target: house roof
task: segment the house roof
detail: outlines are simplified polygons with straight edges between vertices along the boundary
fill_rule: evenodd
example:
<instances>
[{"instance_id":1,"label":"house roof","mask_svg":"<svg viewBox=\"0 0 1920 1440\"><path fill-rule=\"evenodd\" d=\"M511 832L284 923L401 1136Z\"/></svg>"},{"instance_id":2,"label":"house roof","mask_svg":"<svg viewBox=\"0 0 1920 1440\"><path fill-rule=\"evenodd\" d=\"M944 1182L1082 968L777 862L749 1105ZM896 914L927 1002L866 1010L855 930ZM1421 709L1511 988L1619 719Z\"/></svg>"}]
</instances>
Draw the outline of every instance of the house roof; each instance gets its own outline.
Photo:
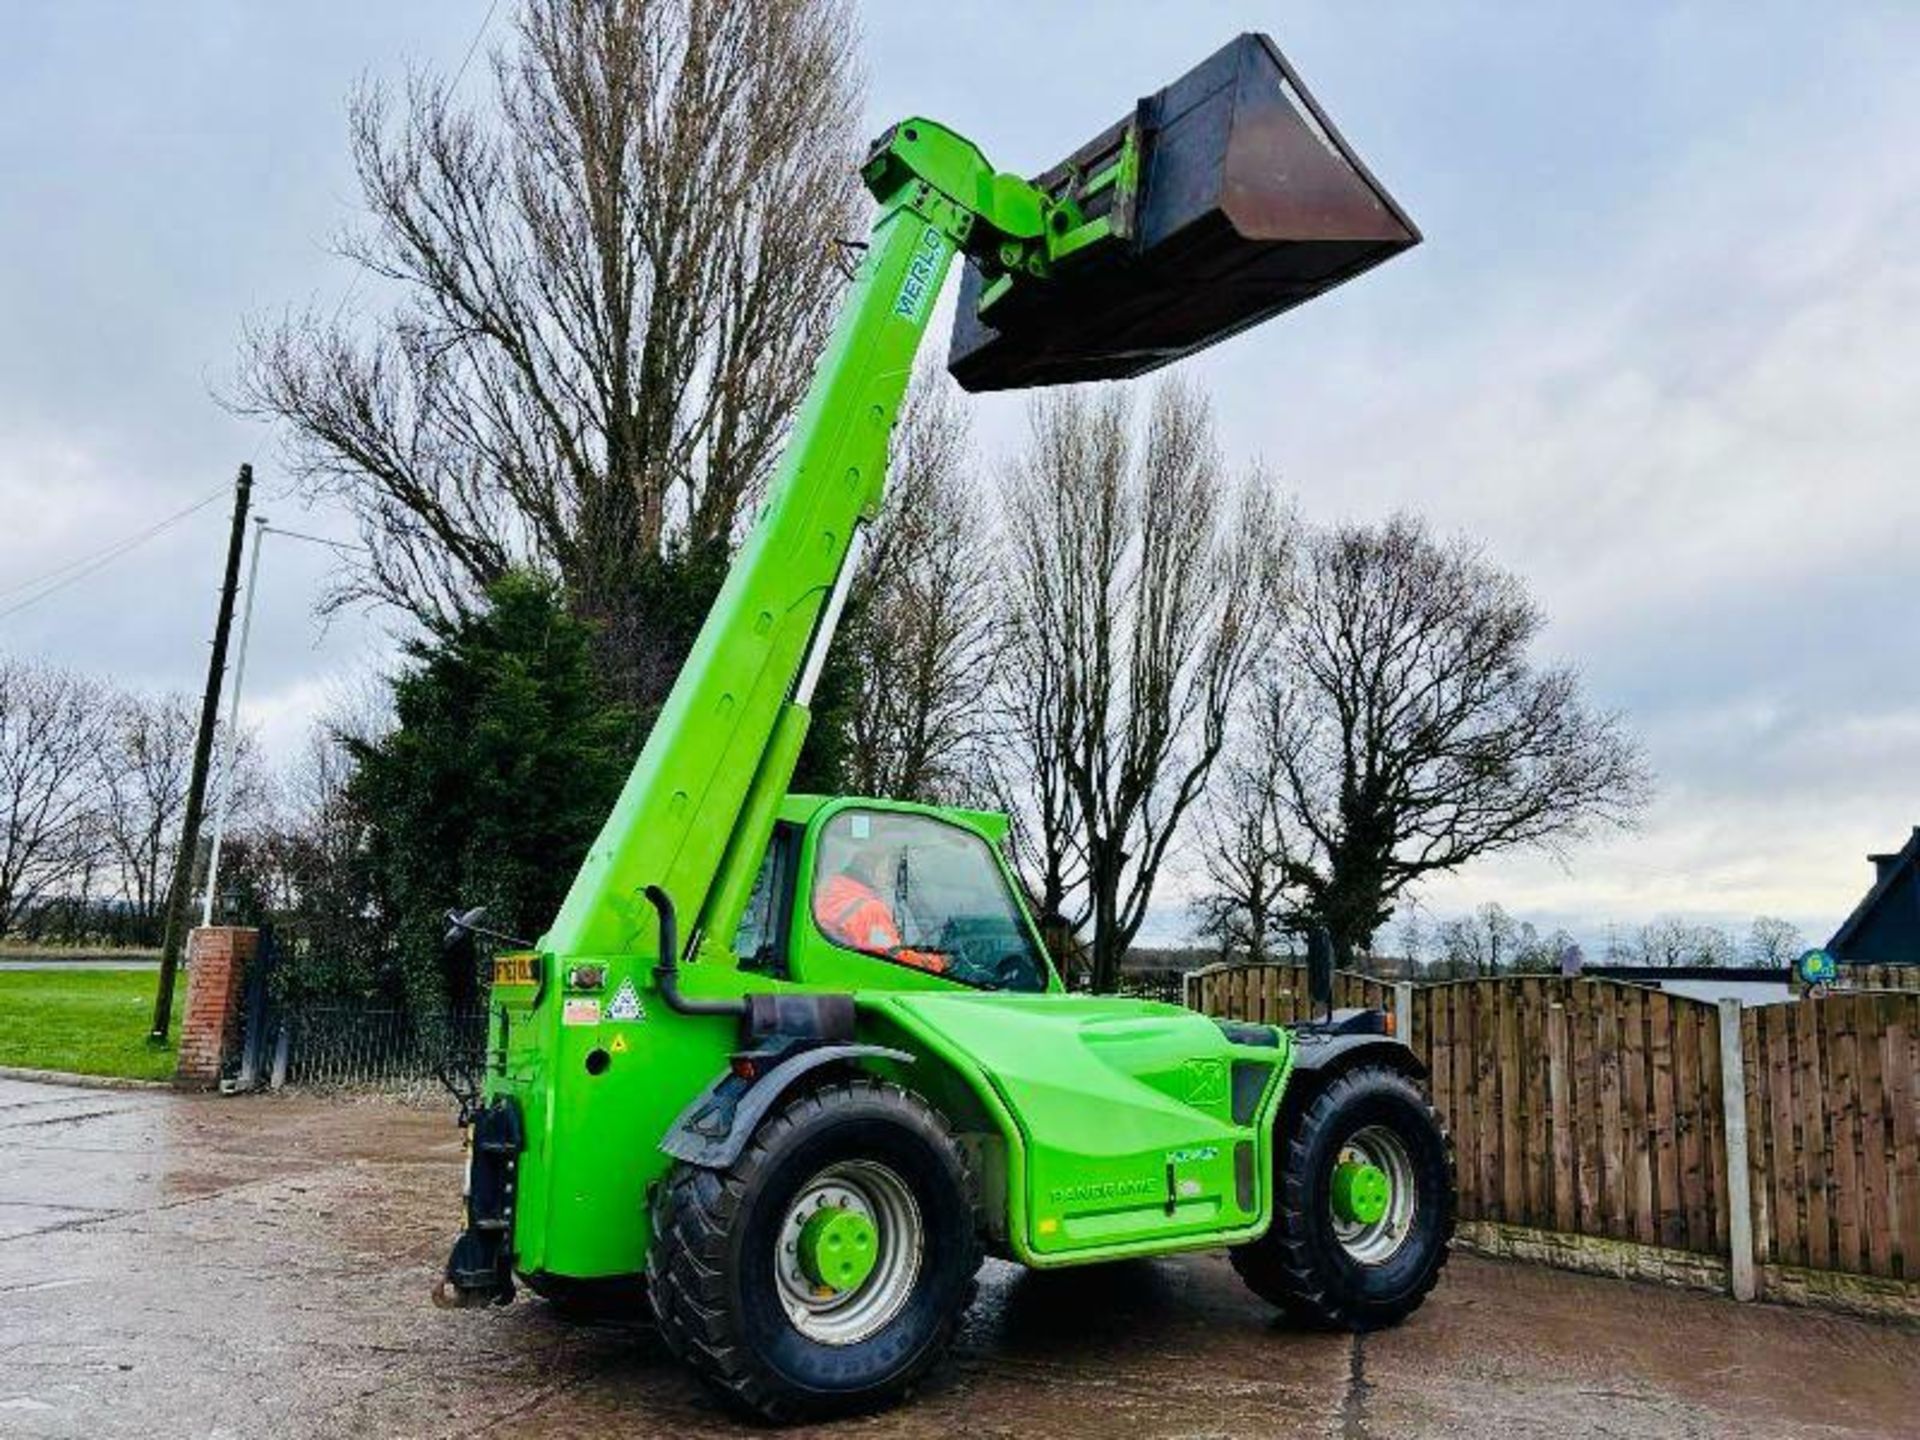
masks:
<instances>
[{"instance_id":1,"label":"house roof","mask_svg":"<svg viewBox=\"0 0 1920 1440\"><path fill-rule=\"evenodd\" d=\"M1920 826L1916 826L1901 850L1892 855L1878 854L1867 857L1876 865L1876 877L1873 885L1828 942L1827 947L1840 958L1880 907L1905 885L1920 885Z\"/></svg>"}]
</instances>

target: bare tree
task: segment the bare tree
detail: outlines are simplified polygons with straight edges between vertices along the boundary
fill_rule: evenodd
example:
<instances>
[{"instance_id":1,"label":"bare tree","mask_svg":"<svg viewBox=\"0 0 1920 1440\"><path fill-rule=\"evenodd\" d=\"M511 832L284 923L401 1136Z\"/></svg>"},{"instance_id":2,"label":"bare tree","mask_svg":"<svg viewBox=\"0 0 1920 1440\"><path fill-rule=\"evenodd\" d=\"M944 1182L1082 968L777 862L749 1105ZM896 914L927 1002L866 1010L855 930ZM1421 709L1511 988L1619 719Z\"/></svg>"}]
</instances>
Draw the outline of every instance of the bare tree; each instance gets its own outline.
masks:
<instances>
[{"instance_id":1,"label":"bare tree","mask_svg":"<svg viewBox=\"0 0 1920 1440\"><path fill-rule=\"evenodd\" d=\"M1678 917L1665 917L1640 927L1633 940L1629 956L1634 963L1654 967L1701 966L1720 967L1735 963L1737 948L1731 935L1721 927L1690 922Z\"/></svg>"},{"instance_id":2,"label":"bare tree","mask_svg":"<svg viewBox=\"0 0 1920 1440\"><path fill-rule=\"evenodd\" d=\"M1405 974L1410 977L1417 976L1425 964L1429 938L1429 932L1424 909L1417 896L1409 895L1397 909L1399 920L1397 942L1405 963Z\"/></svg>"},{"instance_id":3,"label":"bare tree","mask_svg":"<svg viewBox=\"0 0 1920 1440\"><path fill-rule=\"evenodd\" d=\"M183 820L198 721L197 703L177 694L154 697L133 693L103 695L103 731L90 783L97 787L100 831L128 929L144 943L158 944ZM223 734L216 737L216 750L234 770L228 829L245 830L266 800L270 789L251 736L243 731L231 750ZM207 844L195 858L192 889L204 887Z\"/></svg>"},{"instance_id":4,"label":"bare tree","mask_svg":"<svg viewBox=\"0 0 1920 1440\"><path fill-rule=\"evenodd\" d=\"M239 913L274 923L279 943L300 958L283 983L323 993L394 997L399 993L392 922L381 910L369 867L371 818L353 788L354 763L349 735L376 734L382 720L377 709L350 698L334 706L332 718L314 726L303 749L282 772L270 806L256 810L235 837L231 873Z\"/></svg>"},{"instance_id":5,"label":"bare tree","mask_svg":"<svg viewBox=\"0 0 1920 1440\"><path fill-rule=\"evenodd\" d=\"M870 532L867 564L852 598L842 642L854 659L854 693L849 731L848 781L857 793L929 801L958 802L978 798L987 719L982 700L993 684L998 649L997 586L992 551L973 491L975 461L966 415L943 368L929 365L920 371L894 434L888 502Z\"/></svg>"},{"instance_id":6,"label":"bare tree","mask_svg":"<svg viewBox=\"0 0 1920 1440\"><path fill-rule=\"evenodd\" d=\"M1258 733L1270 720L1270 712L1259 710L1249 720L1256 732L1226 754L1201 821L1204 866L1210 888L1195 904L1198 933L1218 944L1223 958L1236 952L1252 963L1264 963L1278 944L1283 944L1287 880L1283 854L1275 842L1286 821L1280 805L1279 746L1272 737Z\"/></svg>"},{"instance_id":7,"label":"bare tree","mask_svg":"<svg viewBox=\"0 0 1920 1440\"><path fill-rule=\"evenodd\" d=\"M157 944L163 909L169 890L190 775L198 718L197 709L181 696L167 696L154 700L127 694L112 702L107 735L99 753L98 783L106 805L104 826L131 923L138 934L152 933Z\"/></svg>"},{"instance_id":8,"label":"bare tree","mask_svg":"<svg viewBox=\"0 0 1920 1440\"><path fill-rule=\"evenodd\" d=\"M1570 954L1579 950L1578 944L1571 932L1560 926L1542 934L1531 922L1521 922L1518 939L1509 966L1509 974L1556 974L1562 970Z\"/></svg>"},{"instance_id":9,"label":"bare tree","mask_svg":"<svg viewBox=\"0 0 1920 1440\"><path fill-rule=\"evenodd\" d=\"M1793 964L1807 949L1803 931L1791 922L1777 917L1761 916L1753 920L1742 949L1747 964L1772 968L1784 968Z\"/></svg>"},{"instance_id":10,"label":"bare tree","mask_svg":"<svg viewBox=\"0 0 1920 1440\"><path fill-rule=\"evenodd\" d=\"M1435 933L1440 949L1439 969L1450 978L1498 977L1504 964L1509 965L1526 938L1520 925L1498 904L1489 902L1469 915L1450 918L1439 925Z\"/></svg>"},{"instance_id":11,"label":"bare tree","mask_svg":"<svg viewBox=\"0 0 1920 1440\"><path fill-rule=\"evenodd\" d=\"M1258 651L1277 590L1271 582L1281 527L1268 485L1230 485L1214 441L1210 408L1193 388L1174 380L1156 388L1143 433L1137 437L1124 391L1041 398L1030 411L1030 440L1003 488L1012 557L1008 670L1016 679L1008 738L1015 752L1001 782L1026 822L1028 880L1042 906L1061 912L1078 897L1079 920L1090 922L1093 987L1112 989L1124 954L1143 921L1162 862L1224 745L1230 701Z\"/></svg>"},{"instance_id":12,"label":"bare tree","mask_svg":"<svg viewBox=\"0 0 1920 1440\"><path fill-rule=\"evenodd\" d=\"M1066 644L1038 613L1022 612L1016 600L1007 613L1001 684L991 700L995 737L985 758L985 773L996 806L1010 817L1009 847L1055 964L1076 978L1091 971L1078 933L1091 914L1085 888L1087 873L1084 833L1067 751Z\"/></svg>"},{"instance_id":13,"label":"bare tree","mask_svg":"<svg viewBox=\"0 0 1920 1440\"><path fill-rule=\"evenodd\" d=\"M1317 536L1303 548L1277 665L1257 701L1268 713L1258 733L1275 747L1283 825L1274 837L1291 893L1289 927L1326 924L1344 962L1365 949L1408 887L1482 856L1522 847L1556 848L1585 836L1596 825L1627 824L1644 802L1650 784L1640 753L1615 716L1589 711L1571 669L1537 666L1528 655L1545 621L1518 578L1497 568L1466 542L1437 542L1418 521L1402 515L1378 526L1341 526Z\"/></svg>"},{"instance_id":14,"label":"bare tree","mask_svg":"<svg viewBox=\"0 0 1920 1440\"><path fill-rule=\"evenodd\" d=\"M578 613L604 621L609 670L641 699L658 698L675 667L637 645L647 564L682 547L725 547L772 463L838 296L832 247L855 215L858 100L850 9L835 0L524 0L512 46L494 57L494 104L464 109L443 79L414 74L398 97L364 86L350 103L351 148L370 227L343 240L343 251L397 298L390 312L361 324L315 312L249 330L238 405L284 424L292 462L313 495L343 500L357 516L370 555L346 575L339 598L376 597L424 619L449 619L510 566L529 563L559 574Z\"/></svg>"},{"instance_id":15,"label":"bare tree","mask_svg":"<svg viewBox=\"0 0 1920 1440\"><path fill-rule=\"evenodd\" d=\"M44 897L92 871L101 851L99 796L94 782L105 733L106 699L99 685L70 671L16 660L0 660L0 935L13 929L26 911Z\"/></svg>"}]
</instances>

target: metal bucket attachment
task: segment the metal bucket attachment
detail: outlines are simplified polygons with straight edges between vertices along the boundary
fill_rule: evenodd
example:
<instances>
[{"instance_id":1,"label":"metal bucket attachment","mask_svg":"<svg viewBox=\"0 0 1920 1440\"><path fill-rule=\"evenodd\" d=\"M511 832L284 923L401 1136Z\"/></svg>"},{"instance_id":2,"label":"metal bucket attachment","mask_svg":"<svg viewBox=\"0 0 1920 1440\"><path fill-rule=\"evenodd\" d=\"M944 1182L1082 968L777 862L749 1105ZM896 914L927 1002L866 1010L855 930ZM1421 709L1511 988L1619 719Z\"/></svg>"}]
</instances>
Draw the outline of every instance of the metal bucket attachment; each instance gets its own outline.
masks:
<instances>
[{"instance_id":1,"label":"metal bucket attachment","mask_svg":"<svg viewBox=\"0 0 1920 1440\"><path fill-rule=\"evenodd\" d=\"M1269 37L1246 33L1157 94L1140 101L1134 112L1035 181L1072 216L1056 220L1055 229L1086 239L1058 246L1046 275L989 276L971 259L963 277L948 366L966 390L980 391L1129 377L1174 361L1282 312L1418 243L1419 231L1345 143Z\"/></svg>"}]
</instances>

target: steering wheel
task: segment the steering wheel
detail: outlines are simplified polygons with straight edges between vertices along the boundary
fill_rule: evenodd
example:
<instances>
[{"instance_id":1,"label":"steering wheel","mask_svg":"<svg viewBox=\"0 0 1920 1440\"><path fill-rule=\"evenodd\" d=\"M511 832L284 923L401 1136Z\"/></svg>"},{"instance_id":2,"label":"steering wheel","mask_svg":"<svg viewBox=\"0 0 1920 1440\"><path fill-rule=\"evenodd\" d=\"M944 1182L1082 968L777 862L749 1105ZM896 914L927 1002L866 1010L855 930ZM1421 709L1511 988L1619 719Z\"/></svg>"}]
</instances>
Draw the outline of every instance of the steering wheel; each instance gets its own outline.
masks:
<instances>
[{"instance_id":1,"label":"steering wheel","mask_svg":"<svg viewBox=\"0 0 1920 1440\"><path fill-rule=\"evenodd\" d=\"M1003 990L1022 990L1031 988L1031 964L1028 956L1018 952L1011 952L1001 957L994 967L994 977L996 988Z\"/></svg>"}]
</instances>

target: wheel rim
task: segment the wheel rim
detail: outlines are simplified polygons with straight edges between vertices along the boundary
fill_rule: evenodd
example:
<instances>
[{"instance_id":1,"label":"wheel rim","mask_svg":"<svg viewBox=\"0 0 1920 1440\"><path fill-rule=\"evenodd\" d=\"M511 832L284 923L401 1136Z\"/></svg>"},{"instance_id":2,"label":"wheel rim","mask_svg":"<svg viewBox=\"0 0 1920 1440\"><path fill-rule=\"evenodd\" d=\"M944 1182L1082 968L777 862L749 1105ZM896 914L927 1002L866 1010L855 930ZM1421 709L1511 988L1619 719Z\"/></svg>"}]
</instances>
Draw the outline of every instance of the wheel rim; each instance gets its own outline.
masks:
<instances>
[{"instance_id":1,"label":"wheel rim","mask_svg":"<svg viewBox=\"0 0 1920 1440\"><path fill-rule=\"evenodd\" d=\"M1335 1237L1349 1258L1366 1266L1385 1264L1400 1252L1411 1236L1418 1200L1413 1158L1404 1140L1391 1129L1377 1125L1364 1127L1347 1140L1336 1157L1334 1173L1329 1186L1329 1210Z\"/></svg>"},{"instance_id":2,"label":"wheel rim","mask_svg":"<svg viewBox=\"0 0 1920 1440\"><path fill-rule=\"evenodd\" d=\"M818 1343L845 1346L867 1339L890 1322L908 1302L918 1277L924 1248L924 1227L919 1207L908 1185L889 1167L871 1160L850 1160L822 1169L801 1187L785 1214L776 1239L775 1269L782 1305L797 1331Z\"/></svg>"}]
</instances>

